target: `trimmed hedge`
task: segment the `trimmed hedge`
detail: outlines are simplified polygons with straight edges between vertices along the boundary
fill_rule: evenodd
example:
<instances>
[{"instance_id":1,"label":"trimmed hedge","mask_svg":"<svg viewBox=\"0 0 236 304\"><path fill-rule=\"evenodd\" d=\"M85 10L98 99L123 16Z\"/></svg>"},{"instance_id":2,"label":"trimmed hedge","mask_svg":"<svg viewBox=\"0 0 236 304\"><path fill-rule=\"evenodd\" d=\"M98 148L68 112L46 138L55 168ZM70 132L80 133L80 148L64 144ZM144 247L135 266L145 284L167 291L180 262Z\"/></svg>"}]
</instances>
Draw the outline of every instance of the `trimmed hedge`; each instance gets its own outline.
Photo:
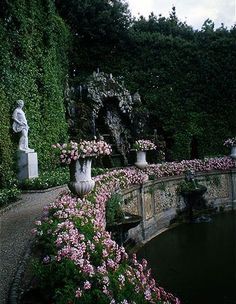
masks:
<instances>
[{"instance_id":1,"label":"trimmed hedge","mask_svg":"<svg viewBox=\"0 0 236 304\"><path fill-rule=\"evenodd\" d=\"M9 179L16 175L16 152L19 139L18 134L13 134L11 127L12 122L11 117L17 100L22 98L25 102L25 106L24 110L30 127L29 140L29 146L34 148L38 154L40 170L50 170L56 166L56 162L51 153L51 145L57 141L67 141L67 126L65 118L64 95L65 77L68 71L68 64L67 51L69 39L69 32L64 22L56 13L54 1L50 0L44 1L32 0L24 1L4 2L3 9L1 13L0 26L0 37L1 41L0 56L0 106L1 116L0 141L0 188L7 187Z\"/></svg>"}]
</instances>

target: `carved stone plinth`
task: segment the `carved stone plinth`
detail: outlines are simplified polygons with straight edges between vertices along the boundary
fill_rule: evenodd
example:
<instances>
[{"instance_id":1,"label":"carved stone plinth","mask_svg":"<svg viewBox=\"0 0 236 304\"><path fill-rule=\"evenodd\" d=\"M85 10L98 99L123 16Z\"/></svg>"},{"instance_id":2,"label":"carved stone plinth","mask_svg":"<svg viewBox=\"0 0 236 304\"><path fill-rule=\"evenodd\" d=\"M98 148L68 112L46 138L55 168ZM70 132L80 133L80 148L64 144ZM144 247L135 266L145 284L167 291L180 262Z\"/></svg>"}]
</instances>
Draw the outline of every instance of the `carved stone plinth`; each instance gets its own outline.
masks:
<instances>
[{"instance_id":1,"label":"carved stone plinth","mask_svg":"<svg viewBox=\"0 0 236 304\"><path fill-rule=\"evenodd\" d=\"M18 159L18 179L21 181L25 179L35 178L38 177L38 159L37 154L36 152L32 152L32 150L26 151L20 151L20 149L17 153Z\"/></svg>"}]
</instances>

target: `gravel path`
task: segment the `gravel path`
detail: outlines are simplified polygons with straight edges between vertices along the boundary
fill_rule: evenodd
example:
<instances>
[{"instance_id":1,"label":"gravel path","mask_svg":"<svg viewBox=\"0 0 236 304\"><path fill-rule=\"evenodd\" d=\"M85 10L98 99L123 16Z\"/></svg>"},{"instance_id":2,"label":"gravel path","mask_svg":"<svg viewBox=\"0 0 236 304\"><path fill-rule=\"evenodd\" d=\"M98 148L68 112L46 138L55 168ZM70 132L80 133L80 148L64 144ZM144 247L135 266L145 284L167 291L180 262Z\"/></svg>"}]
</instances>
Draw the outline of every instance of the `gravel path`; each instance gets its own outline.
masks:
<instances>
[{"instance_id":1,"label":"gravel path","mask_svg":"<svg viewBox=\"0 0 236 304\"><path fill-rule=\"evenodd\" d=\"M34 221L42 216L43 207L54 200L63 189L64 188L60 188L41 193L32 193L22 194L20 203L16 204L10 209L0 214L0 304L6 304L8 296L9 289L20 261L25 252L30 239L32 239L31 230L34 226Z\"/></svg>"}]
</instances>

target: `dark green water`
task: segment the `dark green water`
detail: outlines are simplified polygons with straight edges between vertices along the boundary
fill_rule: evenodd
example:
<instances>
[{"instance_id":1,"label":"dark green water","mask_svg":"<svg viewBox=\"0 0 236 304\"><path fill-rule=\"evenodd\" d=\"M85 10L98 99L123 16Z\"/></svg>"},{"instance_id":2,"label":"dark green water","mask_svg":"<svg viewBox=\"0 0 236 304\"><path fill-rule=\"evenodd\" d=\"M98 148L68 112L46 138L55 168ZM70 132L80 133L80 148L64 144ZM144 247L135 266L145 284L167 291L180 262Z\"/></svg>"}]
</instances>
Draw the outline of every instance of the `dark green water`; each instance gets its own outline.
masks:
<instances>
[{"instance_id":1,"label":"dark green water","mask_svg":"<svg viewBox=\"0 0 236 304\"><path fill-rule=\"evenodd\" d=\"M147 259L152 270L153 275L160 285L180 298L182 304L236 304L236 213L231 212L214 216L212 222L208 223L190 224L184 224L166 232L153 239L138 252L138 257Z\"/></svg>"}]
</instances>

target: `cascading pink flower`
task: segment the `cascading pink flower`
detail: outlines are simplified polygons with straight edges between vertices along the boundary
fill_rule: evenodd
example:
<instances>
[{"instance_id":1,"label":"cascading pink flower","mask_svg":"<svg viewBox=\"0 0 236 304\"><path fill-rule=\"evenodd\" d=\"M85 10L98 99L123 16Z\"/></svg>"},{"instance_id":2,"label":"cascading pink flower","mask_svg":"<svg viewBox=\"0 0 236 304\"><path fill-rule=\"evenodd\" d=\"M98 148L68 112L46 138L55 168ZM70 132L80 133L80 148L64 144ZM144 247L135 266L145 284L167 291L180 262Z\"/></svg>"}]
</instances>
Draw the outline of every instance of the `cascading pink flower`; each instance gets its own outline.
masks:
<instances>
[{"instance_id":1,"label":"cascading pink flower","mask_svg":"<svg viewBox=\"0 0 236 304\"><path fill-rule=\"evenodd\" d=\"M165 176L179 175L184 174L186 170L194 170L198 172L206 172L210 170L228 170L235 167L234 161L228 157L223 157L219 158L210 158L202 160L192 160L151 165L142 171L133 167L124 169L110 171L100 176L95 177L96 185L94 193L94 202L85 198L81 200L72 196L66 192L61 195L61 197L44 209L45 217L41 222L38 221L33 233L40 237L45 233L53 236L56 251L55 260L61 263L65 260L70 260L83 276L83 282L78 282L78 287L75 291L75 297L79 298L90 289L94 281L99 285L110 301L113 301L113 293L111 287L109 275L118 272L117 279L121 291L125 284L131 284L137 294L143 295L143 298L150 303L155 303L160 300L163 303L180 304L178 299L157 285L155 281L151 276L151 272L147 267L147 261L143 259L140 264L134 255L130 265L128 262L128 255L123 247L120 247L115 241L111 239L111 235L105 229L105 209L107 201L115 191L126 188L135 184L142 184L148 179L148 175L154 175L159 178ZM91 227L90 238L83 231L83 227ZM75 148L77 144L73 143L71 149ZM44 232L44 222L47 228ZM123 268L122 264L129 265ZM51 263L51 257L47 262ZM62 149L67 149L64 145ZM83 144L85 148L87 144Z\"/></svg>"},{"instance_id":2,"label":"cascading pink flower","mask_svg":"<svg viewBox=\"0 0 236 304\"><path fill-rule=\"evenodd\" d=\"M88 157L94 157L106 155L110 155L112 152L111 146L107 143L106 142L101 140L99 141L94 140L90 141L87 141L83 140L78 143L71 141L67 143L61 145L57 143L56 145L51 146L55 149L59 149L60 153L60 161L63 163L70 164L72 160L73 161L76 160L81 157L83 158Z\"/></svg>"},{"instance_id":3,"label":"cascading pink flower","mask_svg":"<svg viewBox=\"0 0 236 304\"><path fill-rule=\"evenodd\" d=\"M134 145L133 146L136 151L140 151L155 150L157 148L154 143L149 140L146 140L143 139L135 141Z\"/></svg>"}]
</instances>

